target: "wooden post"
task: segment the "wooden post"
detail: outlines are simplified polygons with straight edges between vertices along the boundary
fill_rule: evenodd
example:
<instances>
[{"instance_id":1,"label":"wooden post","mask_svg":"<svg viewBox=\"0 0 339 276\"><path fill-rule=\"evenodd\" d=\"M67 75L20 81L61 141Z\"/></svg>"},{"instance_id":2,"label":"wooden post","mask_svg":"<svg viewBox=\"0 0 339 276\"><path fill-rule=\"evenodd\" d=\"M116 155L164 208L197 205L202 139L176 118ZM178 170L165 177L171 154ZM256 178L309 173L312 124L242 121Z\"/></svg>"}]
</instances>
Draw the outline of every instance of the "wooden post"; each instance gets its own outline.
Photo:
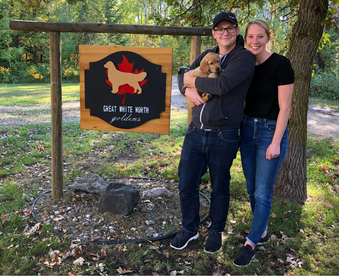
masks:
<instances>
[{"instance_id":1,"label":"wooden post","mask_svg":"<svg viewBox=\"0 0 339 276\"><path fill-rule=\"evenodd\" d=\"M51 166L52 178L52 199L59 199L63 197L63 163L62 128L62 100L61 77L61 51L60 32L50 32L49 36L50 40L50 71L51 93L51 133L52 139L51 144L51 154L52 162Z\"/></svg>"},{"instance_id":2,"label":"wooden post","mask_svg":"<svg viewBox=\"0 0 339 276\"><path fill-rule=\"evenodd\" d=\"M192 64L194 60L198 57L201 52L201 36L192 36L191 43L191 51L190 60L190 64ZM187 124L188 127L191 122L192 120L192 104L189 100L188 102L186 97L186 101L188 105Z\"/></svg>"},{"instance_id":3,"label":"wooden post","mask_svg":"<svg viewBox=\"0 0 339 276\"><path fill-rule=\"evenodd\" d=\"M190 64L192 64L195 59L200 55L201 51L201 36L192 36L191 43L191 51L190 60Z\"/></svg>"}]
</instances>

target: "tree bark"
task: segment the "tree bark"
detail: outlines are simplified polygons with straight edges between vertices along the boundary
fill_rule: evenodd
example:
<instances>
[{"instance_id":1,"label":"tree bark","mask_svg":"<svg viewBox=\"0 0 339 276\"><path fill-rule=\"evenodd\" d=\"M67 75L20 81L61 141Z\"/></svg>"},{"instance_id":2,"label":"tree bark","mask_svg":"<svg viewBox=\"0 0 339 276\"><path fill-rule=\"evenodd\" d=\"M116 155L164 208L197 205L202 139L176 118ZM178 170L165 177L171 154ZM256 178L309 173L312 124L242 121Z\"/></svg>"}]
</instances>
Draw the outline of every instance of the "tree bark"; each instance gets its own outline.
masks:
<instances>
[{"instance_id":1,"label":"tree bark","mask_svg":"<svg viewBox=\"0 0 339 276\"><path fill-rule=\"evenodd\" d=\"M275 196L294 199L301 201L305 201L307 197L306 183L307 179L306 152L307 130L307 123L308 101L312 71L317 48L323 32L323 27L322 22L325 18L328 8L328 0L302 0L300 4L298 19L292 30L291 44L289 50L289 58L295 73L295 80L291 108L291 114L289 122L289 145L286 158L279 172L275 185Z\"/></svg>"}]
</instances>

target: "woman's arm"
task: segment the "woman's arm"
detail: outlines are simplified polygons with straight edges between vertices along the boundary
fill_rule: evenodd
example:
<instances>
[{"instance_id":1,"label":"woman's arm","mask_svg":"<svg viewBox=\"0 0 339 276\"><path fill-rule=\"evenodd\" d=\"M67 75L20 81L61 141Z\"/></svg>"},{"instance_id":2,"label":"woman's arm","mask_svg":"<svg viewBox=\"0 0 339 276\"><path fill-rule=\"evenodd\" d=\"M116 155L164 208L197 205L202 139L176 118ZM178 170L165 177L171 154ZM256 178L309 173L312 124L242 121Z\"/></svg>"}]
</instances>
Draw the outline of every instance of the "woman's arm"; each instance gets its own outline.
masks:
<instances>
[{"instance_id":1,"label":"woman's arm","mask_svg":"<svg viewBox=\"0 0 339 276\"><path fill-rule=\"evenodd\" d=\"M278 86L278 101L280 110L278 115L276 127L272 142L268 148L266 152L266 158L269 160L276 157L280 156L280 144L287 125L290 113L290 107L291 103L294 84L284 85Z\"/></svg>"}]
</instances>

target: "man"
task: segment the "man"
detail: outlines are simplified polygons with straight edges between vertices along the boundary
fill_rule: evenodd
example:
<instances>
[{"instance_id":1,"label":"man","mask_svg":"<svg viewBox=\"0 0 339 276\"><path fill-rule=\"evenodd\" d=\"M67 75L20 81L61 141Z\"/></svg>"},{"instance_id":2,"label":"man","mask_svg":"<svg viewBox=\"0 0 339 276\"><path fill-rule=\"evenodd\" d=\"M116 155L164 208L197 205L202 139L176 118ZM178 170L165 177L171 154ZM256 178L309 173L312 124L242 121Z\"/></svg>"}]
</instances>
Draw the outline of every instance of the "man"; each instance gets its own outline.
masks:
<instances>
[{"instance_id":1,"label":"man","mask_svg":"<svg viewBox=\"0 0 339 276\"><path fill-rule=\"evenodd\" d=\"M171 242L170 246L178 250L185 248L189 242L198 238L198 227L200 222L199 211L199 185L201 181L201 176L205 174L208 166L211 179L212 188L210 210L211 224L208 229L209 234L205 246L205 251L211 253L220 251L222 243L221 234L225 227L228 211L230 196L229 188L230 176L230 169L239 147L239 128L243 118L244 101L254 73L254 59L251 53L244 49L244 42L239 30L237 20L234 14L229 12L223 12L214 17L212 34L219 45L213 49L206 50L196 59L190 67L191 70L199 66L202 59L208 52L214 52L220 55L222 71L217 79L211 78L192 77L188 71L179 81L180 91L196 105L192 112L192 122L188 128L183 145L179 167L179 188L182 217L182 228ZM199 95L197 90L214 95L206 104Z\"/></svg>"}]
</instances>

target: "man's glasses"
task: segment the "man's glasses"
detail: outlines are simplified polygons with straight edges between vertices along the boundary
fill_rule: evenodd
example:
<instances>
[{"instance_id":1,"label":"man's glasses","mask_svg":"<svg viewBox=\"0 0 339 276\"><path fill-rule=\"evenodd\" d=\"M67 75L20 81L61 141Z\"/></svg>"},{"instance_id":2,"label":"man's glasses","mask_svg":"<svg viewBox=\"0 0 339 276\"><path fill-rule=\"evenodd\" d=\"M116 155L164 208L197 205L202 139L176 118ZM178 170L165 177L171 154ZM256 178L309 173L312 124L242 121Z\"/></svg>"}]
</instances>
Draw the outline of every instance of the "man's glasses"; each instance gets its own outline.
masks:
<instances>
[{"instance_id":1,"label":"man's glasses","mask_svg":"<svg viewBox=\"0 0 339 276\"><path fill-rule=\"evenodd\" d=\"M225 31L227 31L227 33L232 34L236 32L237 27L229 27L227 28L220 28L214 29L214 30L217 35L221 35L224 34Z\"/></svg>"}]
</instances>

